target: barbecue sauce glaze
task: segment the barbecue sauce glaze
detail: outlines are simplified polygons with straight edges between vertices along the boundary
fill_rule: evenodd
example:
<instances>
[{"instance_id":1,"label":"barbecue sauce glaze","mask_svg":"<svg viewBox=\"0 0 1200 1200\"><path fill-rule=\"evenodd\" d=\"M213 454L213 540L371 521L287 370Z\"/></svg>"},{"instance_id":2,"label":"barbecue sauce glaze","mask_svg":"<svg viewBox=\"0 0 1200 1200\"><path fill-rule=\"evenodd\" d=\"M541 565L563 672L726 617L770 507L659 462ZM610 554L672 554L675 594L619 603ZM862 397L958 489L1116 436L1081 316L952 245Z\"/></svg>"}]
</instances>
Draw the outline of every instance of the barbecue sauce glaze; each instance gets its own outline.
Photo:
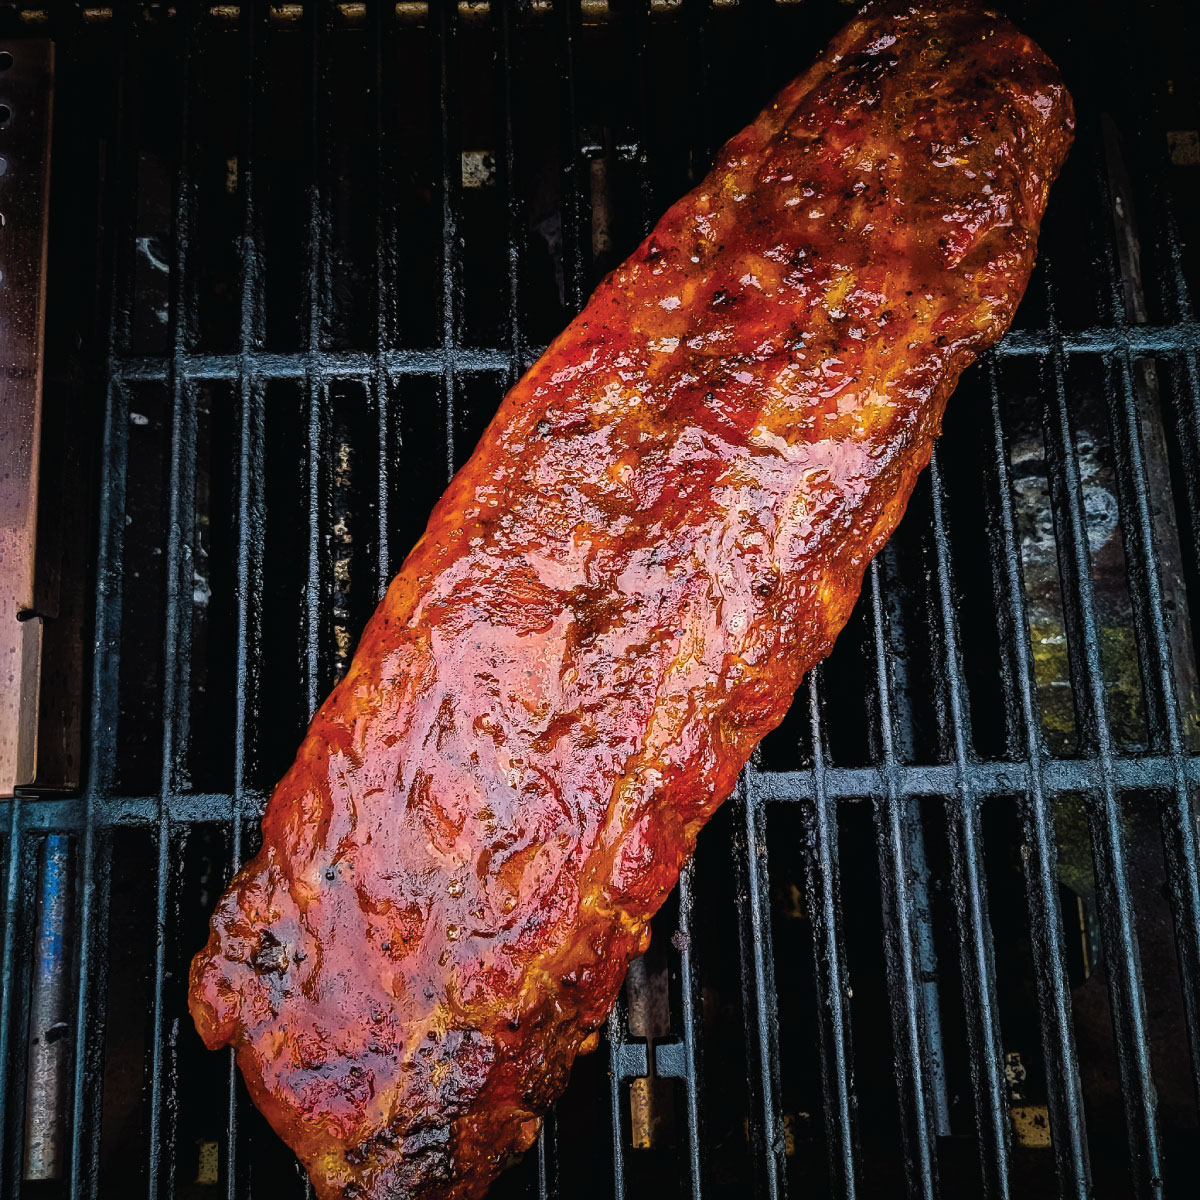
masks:
<instances>
[{"instance_id":1,"label":"barbecue sauce glaze","mask_svg":"<svg viewBox=\"0 0 1200 1200\"><path fill-rule=\"evenodd\" d=\"M961 370L1006 330L1031 272L1039 221L1074 128L1070 100L1052 63L1006 21L969 7L926 4L865 10L836 39L824 56L724 147L707 179L675 205L508 395L371 619L348 673L321 708L262 820L263 845L219 902L208 943L191 966L191 1013L210 1048L232 1043L254 1101L306 1166L319 1197L477 1197L513 1155L528 1148L580 1050L589 1048L703 824L730 793L749 752L782 718L804 673L829 652L857 597L865 567L898 523Z\"/></svg>"}]
</instances>

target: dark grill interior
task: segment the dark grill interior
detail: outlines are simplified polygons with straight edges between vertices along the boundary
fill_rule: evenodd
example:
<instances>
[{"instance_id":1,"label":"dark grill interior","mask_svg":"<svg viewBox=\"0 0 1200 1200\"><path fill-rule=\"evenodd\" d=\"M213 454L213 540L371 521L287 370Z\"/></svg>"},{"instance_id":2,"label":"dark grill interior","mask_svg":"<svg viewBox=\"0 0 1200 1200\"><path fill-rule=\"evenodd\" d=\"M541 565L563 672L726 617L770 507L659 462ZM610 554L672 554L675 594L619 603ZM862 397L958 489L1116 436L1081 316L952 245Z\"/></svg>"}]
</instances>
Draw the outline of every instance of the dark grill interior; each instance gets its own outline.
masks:
<instances>
[{"instance_id":1,"label":"dark grill interior","mask_svg":"<svg viewBox=\"0 0 1200 1200\"><path fill-rule=\"evenodd\" d=\"M512 3L330 4L0 6L2 46L17 57L27 36L56 40L43 520L63 583L45 647L64 697L82 680L83 768L3 802L4 939L0 1034L0 1196L288 1196L307 1186L244 1092L230 1056L205 1053L186 1014L186 971L219 890L256 841L258 812L453 470L468 454L504 390L731 135L826 42L850 9L820 0L540 0ZM1200 578L1200 335L1188 291L1197 281L1200 114L1193 57L1200 21L1187 3L1027 2L1011 11L1062 67L1080 110L1079 142L1052 199L1039 267L1010 337L962 381L935 459L831 659L813 675L710 829L609 1024L607 1050L582 1061L538 1144L492 1195L770 1195L1193 1196L1200 1171L1200 881L1194 801L1200 777L1196 642ZM26 1180L31 1010L52 1014L63 1099L47 1117L58 1168ZM56 887L66 975L57 1009L34 978L39 932L53 926Z\"/></svg>"}]
</instances>

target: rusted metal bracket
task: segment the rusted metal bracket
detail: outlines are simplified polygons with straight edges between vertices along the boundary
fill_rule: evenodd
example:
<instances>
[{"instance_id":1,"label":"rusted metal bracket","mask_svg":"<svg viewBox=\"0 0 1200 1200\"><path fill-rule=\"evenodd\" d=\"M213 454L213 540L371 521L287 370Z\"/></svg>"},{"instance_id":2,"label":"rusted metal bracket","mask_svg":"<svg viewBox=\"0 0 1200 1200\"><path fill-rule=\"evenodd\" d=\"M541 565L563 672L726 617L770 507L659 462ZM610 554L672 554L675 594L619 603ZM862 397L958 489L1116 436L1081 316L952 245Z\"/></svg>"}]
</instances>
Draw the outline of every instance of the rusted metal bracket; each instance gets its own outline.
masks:
<instances>
[{"instance_id":1,"label":"rusted metal bracket","mask_svg":"<svg viewBox=\"0 0 1200 1200\"><path fill-rule=\"evenodd\" d=\"M45 39L0 44L0 796L12 796L14 788L33 781L36 771L42 637L42 622L34 598L42 381L53 65L53 44Z\"/></svg>"}]
</instances>

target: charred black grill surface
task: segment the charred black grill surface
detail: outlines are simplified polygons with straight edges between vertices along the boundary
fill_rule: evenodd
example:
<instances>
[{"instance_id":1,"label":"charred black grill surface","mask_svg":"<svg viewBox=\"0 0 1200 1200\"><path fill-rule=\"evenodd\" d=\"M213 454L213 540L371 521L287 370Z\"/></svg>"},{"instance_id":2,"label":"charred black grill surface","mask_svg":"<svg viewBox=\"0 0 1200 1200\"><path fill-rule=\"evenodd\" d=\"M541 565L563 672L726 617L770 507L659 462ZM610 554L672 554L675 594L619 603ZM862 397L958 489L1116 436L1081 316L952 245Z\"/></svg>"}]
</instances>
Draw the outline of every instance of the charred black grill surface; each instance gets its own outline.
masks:
<instances>
[{"instance_id":1,"label":"charred black grill surface","mask_svg":"<svg viewBox=\"0 0 1200 1200\"><path fill-rule=\"evenodd\" d=\"M0 806L5 915L0 1023L0 1196L302 1196L290 1157L246 1099L231 1060L205 1053L186 1018L186 970L219 890L252 849L261 802L290 760L311 711L344 669L366 618L507 387L735 130L845 22L845 5L752 0L508 4L15 6L0 10L0 51L53 36L56 59L46 384L46 491L64 511L60 569L90 596L85 622L69 601L46 623L47 655L83 680L83 773L79 789L34 788ZM538 1144L493 1195L788 1195L1187 1195L1200 1165L1195 1082L1200 1078L1200 889L1193 810L1200 779L1195 643L1200 529L1200 334L1196 318L1200 104L1189 56L1200 28L1190 6L1029 2L1009 11L1060 66L1077 103L1079 134L1042 232L1042 261L1009 337L963 379L933 463L835 651L756 758L655 927L654 951L633 971L601 1052L583 1061ZM49 1035L65 1042L62 1115L49 1179L29 1180L27 1079L48 882L65 878L67 1011Z\"/></svg>"}]
</instances>

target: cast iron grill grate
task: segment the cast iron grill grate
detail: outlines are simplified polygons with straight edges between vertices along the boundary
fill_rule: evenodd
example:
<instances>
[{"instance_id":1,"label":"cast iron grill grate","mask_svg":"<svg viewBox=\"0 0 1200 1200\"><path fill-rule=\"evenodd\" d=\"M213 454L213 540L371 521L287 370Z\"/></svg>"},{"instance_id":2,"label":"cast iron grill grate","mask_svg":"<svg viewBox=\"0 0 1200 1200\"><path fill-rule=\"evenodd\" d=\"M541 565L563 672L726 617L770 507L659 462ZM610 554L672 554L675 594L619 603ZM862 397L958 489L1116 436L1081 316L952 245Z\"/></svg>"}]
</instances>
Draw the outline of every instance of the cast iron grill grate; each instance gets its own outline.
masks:
<instances>
[{"instance_id":1,"label":"cast iron grill grate","mask_svg":"<svg viewBox=\"0 0 1200 1200\"><path fill-rule=\"evenodd\" d=\"M847 16L844 5L753 0L578 0L456 5L430 4L7 6L0 14L15 55L24 36L54 36L57 54L47 396L70 419L65 439L84 463L78 528L93 530L84 782L77 794L32 790L5 804L0 1195L280 1195L306 1186L245 1096L230 1055L205 1055L185 1013L186 969L219 889L252 848L260 807L441 490L509 385L667 204ZM1185 6L1028 5L1014 13L1062 66L1080 107L1080 142L1053 199L1040 266L1013 332L959 387L938 452L893 543L870 571L854 620L708 832L608 1030L607 1052L583 1061L537 1146L492 1194L878 1195L904 1179L911 1195L1186 1195L1200 1165L1196 1110L1200 1063L1200 884L1193 805L1200 776L1194 625L1200 531L1200 330L1193 310L1197 104L1186 56L1197 22ZM57 1180L24 1179L33 947L50 861L66 863L71 1007Z\"/></svg>"}]
</instances>

